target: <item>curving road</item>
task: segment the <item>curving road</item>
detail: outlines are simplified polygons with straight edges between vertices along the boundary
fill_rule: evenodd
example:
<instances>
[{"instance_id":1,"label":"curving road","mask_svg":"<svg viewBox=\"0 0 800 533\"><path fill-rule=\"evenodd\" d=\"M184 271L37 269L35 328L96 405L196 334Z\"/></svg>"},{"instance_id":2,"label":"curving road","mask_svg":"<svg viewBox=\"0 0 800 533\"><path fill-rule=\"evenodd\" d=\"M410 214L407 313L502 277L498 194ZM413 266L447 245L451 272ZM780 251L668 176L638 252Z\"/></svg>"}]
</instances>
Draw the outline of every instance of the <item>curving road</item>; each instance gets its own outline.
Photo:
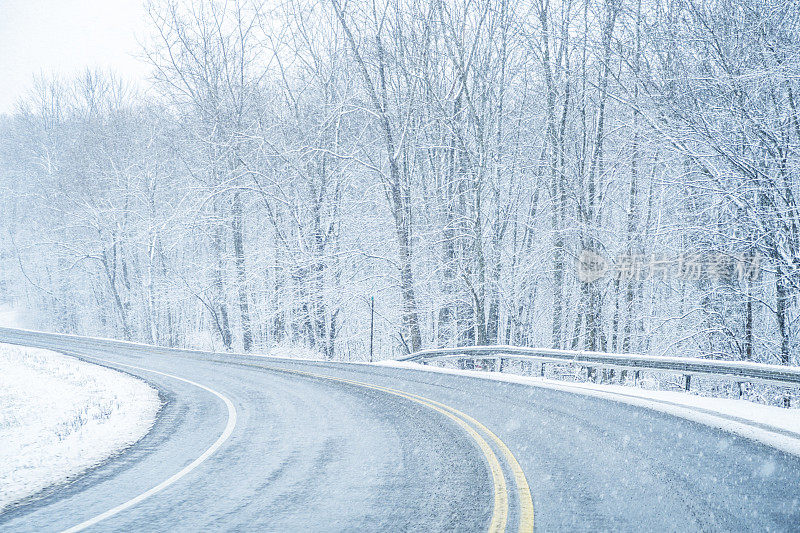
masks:
<instances>
[{"instance_id":1,"label":"curving road","mask_svg":"<svg viewBox=\"0 0 800 533\"><path fill-rule=\"evenodd\" d=\"M0 531L130 530L388 531L484 530L614 531L791 531L800 529L800 458L696 423L625 404L558 391L460 376L359 364L329 363L173 350L107 340L45 334L0 328L0 341L52 349L140 376L159 389L165 404L151 432L132 447L65 485L53 487L12 507L0 516Z\"/></svg>"}]
</instances>

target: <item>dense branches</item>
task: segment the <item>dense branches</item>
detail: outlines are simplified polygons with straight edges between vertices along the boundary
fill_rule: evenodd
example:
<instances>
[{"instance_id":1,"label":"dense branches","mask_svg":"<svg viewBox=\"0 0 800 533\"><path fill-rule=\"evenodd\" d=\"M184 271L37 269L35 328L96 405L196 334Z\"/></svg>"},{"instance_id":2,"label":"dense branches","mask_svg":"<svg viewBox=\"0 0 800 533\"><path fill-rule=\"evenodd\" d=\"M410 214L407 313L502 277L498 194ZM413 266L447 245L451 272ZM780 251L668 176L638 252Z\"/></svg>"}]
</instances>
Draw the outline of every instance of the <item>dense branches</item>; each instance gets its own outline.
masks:
<instances>
[{"instance_id":1,"label":"dense branches","mask_svg":"<svg viewBox=\"0 0 800 533\"><path fill-rule=\"evenodd\" d=\"M153 93L145 99L108 74L88 72L70 81L43 80L12 116L4 117L0 182L5 242L0 249L2 296L43 310L42 320L62 328L174 345L205 345L248 350L287 342L305 345L330 358L365 358L368 300L375 295L378 347L386 356L434 345L500 343L741 358L788 363L797 360L797 296L800 291L800 218L797 157L800 146L800 12L791 2L728 0L536 0L532 2L435 0L178 2L149 4L153 36L145 51L154 73ZM740 267L743 258L761 257L760 277L651 275L657 258L721 259ZM646 266L635 275L581 279L575 263L588 251L620 267L635 259Z\"/></svg>"}]
</instances>

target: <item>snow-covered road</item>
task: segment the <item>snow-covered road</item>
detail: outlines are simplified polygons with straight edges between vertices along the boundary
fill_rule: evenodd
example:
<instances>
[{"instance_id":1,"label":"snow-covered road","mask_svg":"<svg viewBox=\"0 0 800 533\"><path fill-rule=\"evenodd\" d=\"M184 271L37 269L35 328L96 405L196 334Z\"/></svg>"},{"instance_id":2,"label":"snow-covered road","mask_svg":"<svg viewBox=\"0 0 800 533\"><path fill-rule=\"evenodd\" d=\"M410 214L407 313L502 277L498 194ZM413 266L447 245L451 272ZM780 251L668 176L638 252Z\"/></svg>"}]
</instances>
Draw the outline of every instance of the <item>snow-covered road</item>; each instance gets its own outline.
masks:
<instances>
[{"instance_id":1,"label":"snow-covered road","mask_svg":"<svg viewBox=\"0 0 800 533\"><path fill-rule=\"evenodd\" d=\"M800 458L714 428L647 409L565 391L411 369L178 351L105 341L39 336L0 329L0 339L62 350L125 369L156 385L168 399L151 433L117 459L91 471L57 493L0 516L3 531L59 530L83 523L140 496L189 466L215 445L231 426L231 410L220 396L230 399L236 418L229 436L204 460L165 488L95 524L98 530L400 530L486 530L500 515L511 531L528 518L520 474L530 488L536 530L690 531L695 530L793 530L800 521Z\"/></svg>"}]
</instances>

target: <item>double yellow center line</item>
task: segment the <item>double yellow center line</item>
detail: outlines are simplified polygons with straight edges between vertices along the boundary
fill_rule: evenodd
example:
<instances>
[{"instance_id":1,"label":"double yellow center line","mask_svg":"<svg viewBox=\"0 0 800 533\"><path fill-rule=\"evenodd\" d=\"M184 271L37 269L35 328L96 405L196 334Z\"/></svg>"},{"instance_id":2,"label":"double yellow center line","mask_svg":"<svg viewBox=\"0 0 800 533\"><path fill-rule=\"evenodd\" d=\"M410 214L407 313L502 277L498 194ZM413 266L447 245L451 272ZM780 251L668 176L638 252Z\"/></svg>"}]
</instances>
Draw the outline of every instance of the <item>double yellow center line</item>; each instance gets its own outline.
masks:
<instances>
[{"instance_id":1,"label":"double yellow center line","mask_svg":"<svg viewBox=\"0 0 800 533\"><path fill-rule=\"evenodd\" d=\"M534 514L533 505L529 487L524 472L516 459L507 446L499 437L478 421L461 411L436 401L410 393L382 386L336 377L301 371L271 367L261 367L288 373L345 383L356 386L377 390L413 401L442 414L452 420L466 432L478 445L487 460L492 475L494 500L492 516L488 531L492 533L505 532L508 519L509 500L506 482L501 463L490 445L481 433L493 442L504 458L513 476L519 501L519 532L533 532Z\"/></svg>"}]
</instances>

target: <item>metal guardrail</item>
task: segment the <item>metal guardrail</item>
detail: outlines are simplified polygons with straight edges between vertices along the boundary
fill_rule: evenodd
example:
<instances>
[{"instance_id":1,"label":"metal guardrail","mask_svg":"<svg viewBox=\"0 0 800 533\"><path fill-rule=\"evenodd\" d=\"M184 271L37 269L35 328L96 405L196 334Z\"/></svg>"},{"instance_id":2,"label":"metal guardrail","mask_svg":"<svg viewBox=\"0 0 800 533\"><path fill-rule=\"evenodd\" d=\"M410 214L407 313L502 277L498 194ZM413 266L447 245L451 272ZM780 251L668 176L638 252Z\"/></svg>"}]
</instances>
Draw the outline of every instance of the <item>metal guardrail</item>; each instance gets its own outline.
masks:
<instances>
[{"instance_id":1,"label":"metal guardrail","mask_svg":"<svg viewBox=\"0 0 800 533\"><path fill-rule=\"evenodd\" d=\"M418 351L400 360L425 363L431 361L445 359L483 359L533 361L544 363L574 364L586 367L593 367L641 370L687 375L687 390L689 387L689 378L694 375L711 376L738 382L758 382L791 387L800 386L800 367L765 364L741 361L728 361L691 358L626 354L615 354L600 352L515 347L511 346L496 345L468 347L435 349Z\"/></svg>"}]
</instances>

